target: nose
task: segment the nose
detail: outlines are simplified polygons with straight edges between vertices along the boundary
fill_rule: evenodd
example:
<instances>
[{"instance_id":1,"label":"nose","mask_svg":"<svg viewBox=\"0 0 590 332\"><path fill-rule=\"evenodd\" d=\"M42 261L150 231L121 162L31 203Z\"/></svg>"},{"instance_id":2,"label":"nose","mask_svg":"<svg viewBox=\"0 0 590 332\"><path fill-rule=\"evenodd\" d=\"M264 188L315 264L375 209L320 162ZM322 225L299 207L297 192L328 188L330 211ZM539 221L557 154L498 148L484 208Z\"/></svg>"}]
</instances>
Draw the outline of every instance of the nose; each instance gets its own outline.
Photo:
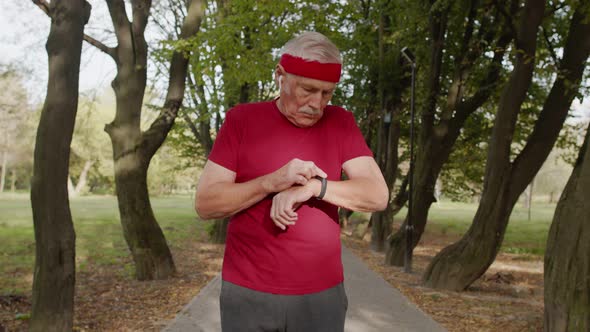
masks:
<instances>
[{"instance_id":1,"label":"nose","mask_svg":"<svg viewBox=\"0 0 590 332\"><path fill-rule=\"evenodd\" d=\"M321 108L322 98L322 93L321 91L313 94L310 97L308 105L315 110L319 110Z\"/></svg>"}]
</instances>

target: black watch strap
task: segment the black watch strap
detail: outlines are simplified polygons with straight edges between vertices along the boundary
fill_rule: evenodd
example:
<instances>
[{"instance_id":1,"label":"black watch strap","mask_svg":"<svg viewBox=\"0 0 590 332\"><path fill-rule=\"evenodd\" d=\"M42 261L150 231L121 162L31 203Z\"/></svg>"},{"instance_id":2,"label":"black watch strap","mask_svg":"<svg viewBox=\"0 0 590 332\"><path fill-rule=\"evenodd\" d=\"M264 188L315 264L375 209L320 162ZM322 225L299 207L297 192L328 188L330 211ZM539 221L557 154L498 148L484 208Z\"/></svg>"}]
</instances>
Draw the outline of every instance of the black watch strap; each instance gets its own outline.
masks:
<instances>
[{"instance_id":1,"label":"black watch strap","mask_svg":"<svg viewBox=\"0 0 590 332\"><path fill-rule=\"evenodd\" d=\"M321 181L321 189L319 195L315 199L322 200L326 192L327 186L327 179L319 176L315 176L315 178Z\"/></svg>"}]
</instances>

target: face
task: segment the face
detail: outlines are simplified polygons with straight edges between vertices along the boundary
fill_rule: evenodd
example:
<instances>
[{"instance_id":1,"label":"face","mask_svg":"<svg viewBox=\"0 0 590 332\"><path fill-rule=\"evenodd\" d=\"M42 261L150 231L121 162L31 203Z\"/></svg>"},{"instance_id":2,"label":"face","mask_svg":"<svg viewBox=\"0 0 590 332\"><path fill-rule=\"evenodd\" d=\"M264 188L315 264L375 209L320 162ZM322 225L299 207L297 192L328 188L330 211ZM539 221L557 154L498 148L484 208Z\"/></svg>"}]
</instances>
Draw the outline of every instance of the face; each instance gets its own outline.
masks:
<instances>
[{"instance_id":1,"label":"face","mask_svg":"<svg viewBox=\"0 0 590 332\"><path fill-rule=\"evenodd\" d=\"M336 83L287 74L278 67L277 73L280 84L280 99L278 99L278 107L288 120L298 127L310 127L320 120L323 115L324 109L330 100L336 87Z\"/></svg>"}]
</instances>

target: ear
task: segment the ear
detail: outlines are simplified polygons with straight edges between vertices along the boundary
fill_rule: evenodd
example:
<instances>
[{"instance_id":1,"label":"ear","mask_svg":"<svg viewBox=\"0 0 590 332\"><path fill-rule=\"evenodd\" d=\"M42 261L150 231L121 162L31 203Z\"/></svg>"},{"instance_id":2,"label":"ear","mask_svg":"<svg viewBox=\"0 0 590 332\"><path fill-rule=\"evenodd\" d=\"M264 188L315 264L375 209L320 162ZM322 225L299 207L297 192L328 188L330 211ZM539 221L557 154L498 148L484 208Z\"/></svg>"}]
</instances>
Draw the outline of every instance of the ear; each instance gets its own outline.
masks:
<instances>
[{"instance_id":1,"label":"ear","mask_svg":"<svg viewBox=\"0 0 590 332\"><path fill-rule=\"evenodd\" d=\"M286 73L283 67L279 64L277 64L274 75L275 75L275 82L281 91L282 81L285 76L285 72Z\"/></svg>"}]
</instances>

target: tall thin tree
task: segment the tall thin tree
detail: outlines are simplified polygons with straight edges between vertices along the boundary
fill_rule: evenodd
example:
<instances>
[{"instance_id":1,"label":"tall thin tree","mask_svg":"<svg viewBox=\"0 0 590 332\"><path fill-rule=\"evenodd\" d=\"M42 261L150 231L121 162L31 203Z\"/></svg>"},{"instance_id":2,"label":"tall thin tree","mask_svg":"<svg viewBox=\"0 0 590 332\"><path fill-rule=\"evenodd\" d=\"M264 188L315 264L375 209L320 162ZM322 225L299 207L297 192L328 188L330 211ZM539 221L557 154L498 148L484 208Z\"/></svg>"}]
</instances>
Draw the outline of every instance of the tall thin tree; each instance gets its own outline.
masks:
<instances>
[{"instance_id":1,"label":"tall thin tree","mask_svg":"<svg viewBox=\"0 0 590 332\"><path fill-rule=\"evenodd\" d=\"M51 26L46 48L48 54L49 72L47 93L40 120L36 137L31 195L36 246L36 254L33 285L32 314L30 325L30 331L71 331L73 326L75 271L75 234L69 204L67 182L70 147L78 104L79 73L84 27L90 16L90 6L85 0L53 0L50 4L34 0L51 18Z\"/></svg>"}]
</instances>

